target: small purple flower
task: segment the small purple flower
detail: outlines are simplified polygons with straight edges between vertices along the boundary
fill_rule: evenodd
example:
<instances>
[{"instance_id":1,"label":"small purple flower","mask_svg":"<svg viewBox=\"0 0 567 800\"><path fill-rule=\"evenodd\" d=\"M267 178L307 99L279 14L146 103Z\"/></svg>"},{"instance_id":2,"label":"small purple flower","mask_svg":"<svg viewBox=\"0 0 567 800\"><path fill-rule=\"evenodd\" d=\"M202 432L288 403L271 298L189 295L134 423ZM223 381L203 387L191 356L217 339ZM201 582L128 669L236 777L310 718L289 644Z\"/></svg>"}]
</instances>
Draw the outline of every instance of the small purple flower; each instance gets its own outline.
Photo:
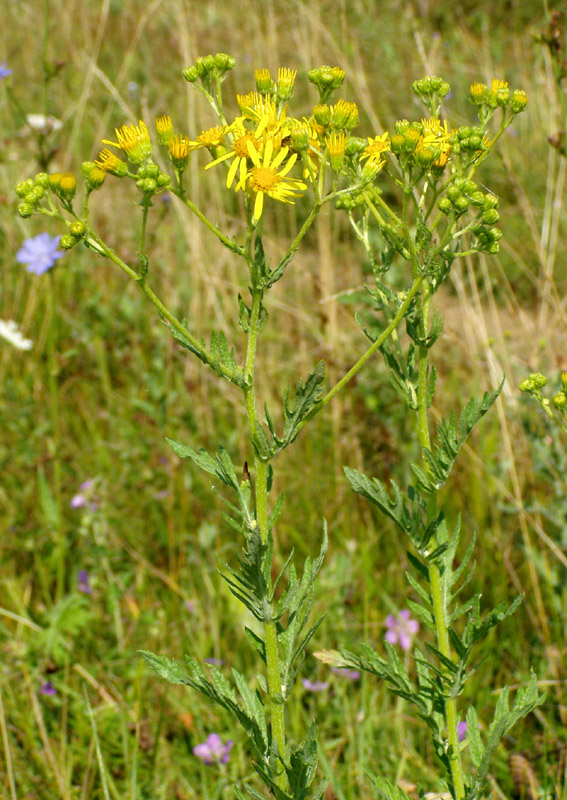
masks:
<instances>
[{"instance_id":1,"label":"small purple flower","mask_svg":"<svg viewBox=\"0 0 567 800\"><path fill-rule=\"evenodd\" d=\"M316 692L322 692L326 690L329 685L327 682L315 681L311 681L307 678L303 678L302 683L305 689L309 691Z\"/></svg>"},{"instance_id":2,"label":"small purple flower","mask_svg":"<svg viewBox=\"0 0 567 800\"><path fill-rule=\"evenodd\" d=\"M12 75L12 70L6 66L6 61L5 61L1 63L0 64L0 79L3 79L11 75Z\"/></svg>"},{"instance_id":3,"label":"small purple flower","mask_svg":"<svg viewBox=\"0 0 567 800\"><path fill-rule=\"evenodd\" d=\"M218 667L222 666L224 664L224 660L222 659L218 659L213 657L209 657L204 659L205 663L211 664L212 665Z\"/></svg>"},{"instance_id":4,"label":"small purple flower","mask_svg":"<svg viewBox=\"0 0 567 800\"><path fill-rule=\"evenodd\" d=\"M70 507L74 509L85 507L88 502L88 497L90 490L94 483L94 479L89 479L80 484L79 488L80 492L73 496L70 502ZM90 502L91 509L94 510L98 507L96 503Z\"/></svg>"},{"instance_id":5,"label":"small purple flower","mask_svg":"<svg viewBox=\"0 0 567 800\"><path fill-rule=\"evenodd\" d=\"M77 587L79 591L85 594L92 594L93 591L90 585L90 577L87 571L81 568L78 573L78 585Z\"/></svg>"},{"instance_id":6,"label":"small purple flower","mask_svg":"<svg viewBox=\"0 0 567 800\"><path fill-rule=\"evenodd\" d=\"M333 667L331 670L334 673L350 681L355 681L359 679L361 674L358 670L349 669Z\"/></svg>"},{"instance_id":7,"label":"small purple flower","mask_svg":"<svg viewBox=\"0 0 567 800\"><path fill-rule=\"evenodd\" d=\"M466 739L467 731L467 723L466 721L462 721L460 722L459 722L457 727L458 735L458 740L461 742L465 740Z\"/></svg>"},{"instance_id":8,"label":"small purple flower","mask_svg":"<svg viewBox=\"0 0 567 800\"><path fill-rule=\"evenodd\" d=\"M407 651L410 647L412 642L412 637L419 631L419 624L416 620L410 619L410 610L404 609L399 614L397 618L392 615L386 616L386 626L388 629L384 639L394 646L398 641L403 650Z\"/></svg>"},{"instance_id":9,"label":"small purple flower","mask_svg":"<svg viewBox=\"0 0 567 800\"><path fill-rule=\"evenodd\" d=\"M207 737L206 742L196 745L193 749L194 755L202 760L204 764L210 765L214 763L226 763L229 759L229 755L234 743L232 740L228 740L224 745L219 734L212 733Z\"/></svg>"},{"instance_id":10,"label":"small purple flower","mask_svg":"<svg viewBox=\"0 0 567 800\"><path fill-rule=\"evenodd\" d=\"M26 270L31 273L38 275L42 275L54 266L55 262L64 255L63 251L57 249L59 244L60 236L52 237L47 233L41 233L36 236L26 240L16 255L17 261L26 265Z\"/></svg>"},{"instance_id":11,"label":"small purple flower","mask_svg":"<svg viewBox=\"0 0 567 800\"><path fill-rule=\"evenodd\" d=\"M51 681L45 681L41 686L39 690L40 694L47 696L53 696L57 695L57 691L53 685Z\"/></svg>"}]
</instances>

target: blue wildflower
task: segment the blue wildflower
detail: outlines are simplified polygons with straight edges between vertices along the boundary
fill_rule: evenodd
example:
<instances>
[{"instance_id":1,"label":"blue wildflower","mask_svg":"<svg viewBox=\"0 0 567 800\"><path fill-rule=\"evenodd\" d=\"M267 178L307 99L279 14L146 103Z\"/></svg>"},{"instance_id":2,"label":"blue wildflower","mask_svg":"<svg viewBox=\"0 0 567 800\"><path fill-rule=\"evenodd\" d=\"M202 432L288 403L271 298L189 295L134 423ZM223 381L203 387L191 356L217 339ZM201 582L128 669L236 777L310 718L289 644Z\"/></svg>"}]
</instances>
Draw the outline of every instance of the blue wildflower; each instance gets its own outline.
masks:
<instances>
[{"instance_id":1,"label":"blue wildflower","mask_svg":"<svg viewBox=\"0 0 567 800\"><path fill-rule=\"evenodd\" d=\"M6 66L6 61L5 61L1 63L0 64L0 79L3 79L11 75L12 75L12 70Z\"/></svg>"},{"instance_id":2,"label":"blue wildflower","mask_svg":"<svg viewBox=\"0 0 567 800\"><path fill-rule=\"evenodd\" d=\"M59 244L60 237L52 237L47 233L42 233L30 239L26 240L16 255L17 261L27 265L26 270L31 273L38 275L42 275L54 266L55 262L64 255L63 251L57 249Z\"/></svg>"}]
</instances>

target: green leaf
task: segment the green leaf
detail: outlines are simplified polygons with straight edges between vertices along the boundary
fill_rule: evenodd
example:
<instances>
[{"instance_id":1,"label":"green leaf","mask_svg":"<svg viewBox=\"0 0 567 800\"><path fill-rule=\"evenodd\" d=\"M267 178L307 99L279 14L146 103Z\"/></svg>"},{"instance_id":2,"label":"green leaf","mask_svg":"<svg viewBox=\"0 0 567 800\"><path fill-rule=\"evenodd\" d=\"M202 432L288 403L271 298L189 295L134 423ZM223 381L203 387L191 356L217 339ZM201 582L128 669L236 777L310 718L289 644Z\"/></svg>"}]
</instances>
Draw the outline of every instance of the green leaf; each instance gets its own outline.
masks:
<instances>
[{"instance_id":1,"label":"green leaf","mask_svg":"<svg viewBox=\"0 0 567 800\"><path fill-rule=\"evenodd\" d=\"M392 497L388 492L383 483L377 479L370 480L366 475L348 467L344 467L344 472L354 491L363 495L395 522L402 531L408 534L410 538L415 539L419 530L422 526L421 514L416 513L407 506L401 491L397 484L391 480Z\"/></svg>"},{"instance_id":2,"label":"green leaf","mask_svg":"<svg viewBox=\"0 0 567 800\"><path fill-rule=\"evenodd\" d=\"M304 385L300 378L297 385L293 405L289 401L289 393L287 389L284 393L283 403L284 419L284 427L282 435L278 435L267 407L265 409L266 422L272 437L272 443L268 452L270 456L274 456L294 441L299 431L299 427L302 422L318 404L323 394L325 375L325 367L324 362L320 361L312 372L307 378Z\"/></svg>"},{"instance_id":3,"label":"green leaf","mask_svg":"<svg viewBox=\"0 0 567 800\"><path fill-rule=\"evenodd\" d=\"M466 719L467 727L466 740L473 765L478 768L482 760L484 750L480 736L478 718L475 708L472 706L467 710Z\"/></svg>"},{"instance_id":4,"label":"green leaf","mask_svg":"<svg viewBox=\"0 0 567 800\"><path fill-rule=\"evenodd\" d=\"M367 770L365 771L381 796L386 800L411 800L411 797L400 787L384 777L377 776Z\"/></svg>"},{"instance_id":5,"label":"green leaf","mask_svg":"<svg viewBox=\"0 0 567 800\"><path fill-rule=\"evenodd\" d=\"M193 680L180 665L176 661L160 655L155 654L151 651L139 650L138 653L155 672L170 683L175 684L193 685Z\"/></svg>"},{"instance_id":6,"label":"green leaf","mask_svg":"<svg viewBox=\"0 0 567 800\"><path fill-rule=\"evenodd\" d=\"M481 400L471 399L462 412L457 426L455 415L451 413L449 419L443 419L436 425L437 441L433 446L432 450L424 449L424 457L427 467L415 464L410 464L418 480L418 488L430 494L439 491L448 478L454 462L460 450L474 427L487 412L498 397L502 389L504 381L504 377L499 387L492 393L485 392Z\"/></svg>"}]
</instances>

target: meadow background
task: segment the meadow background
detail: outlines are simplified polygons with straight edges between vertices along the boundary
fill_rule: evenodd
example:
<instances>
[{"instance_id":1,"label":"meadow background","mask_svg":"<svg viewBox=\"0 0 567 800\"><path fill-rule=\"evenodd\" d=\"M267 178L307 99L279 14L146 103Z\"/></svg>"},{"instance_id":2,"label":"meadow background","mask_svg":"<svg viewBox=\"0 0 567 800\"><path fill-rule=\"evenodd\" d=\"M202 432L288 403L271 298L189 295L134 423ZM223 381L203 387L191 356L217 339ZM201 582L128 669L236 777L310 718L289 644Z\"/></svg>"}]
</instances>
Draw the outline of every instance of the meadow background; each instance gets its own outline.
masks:
<instances>
[{"instance_id":1,"label":"meadow background","mask_svg":"<svg viewBox=\"0 0 567 800\"><path fill-rule=\"evenodd\" d=\"M467 86L499 77L526 91L530 101L479 178L499 197L504 237L499 257L477 256L456 267L440 299L445 318L444 346L437 347L439 415L507 379L500 401L473 435L443 496L448 515L462 514L465 531L478 530L477 571L472 586L493 604L525 592L524 606L483 645L485 659L474 683L479 717L495 703L494 687L525 681L531 665L548 694L546 703L507 736L492 767L492 797L567 797L567 447L517 385L531 370L549 373L557 390L560 370L567 369L565 159L546 141L562 128L559 95L548 50L533 39L547 27L545 4L531 0L441 2L377 0L194 2L187 0L4 0L0 9L0 57L14 72L0 87L0 318L17 320L34 345L27 353L0 342L0 795L12 800L231 797L231 782L251 774L245 742L225 717L195 694L164 683L143 664L135 650L219 659L249 674L256 668L243 638L245 616L215 572L217 556L230 561L237 547L206 477L171 453L163 437L214 450L221 441L241 462L247 457L244 419L237 395L174 343L135 287L110 263L77 246L48 275L30 276L14 257L25 239L46 229L54 236L63 230L16 217L15 183L40 171L78 171L82 161L94 158L114 127L166 113L193 137L215 122L209 107L180 74L198 56L222 50L238 60L225 85L225 97L253 89L253 68L298 68L295 108L316 101L305 71L323 63L342 66L348 75L340 95L359 104L361 137L391 128L396 119L422 116L410 83L428 73L452 83L444 113L453 127L474 121ZM329 521L330 549L319 583L314 612L327 612L313 649L381 642L387 615L406 607L405 542L345 486L343 463L404 484L413 450L410 423L376 358L276 462L277 489L285 486L287 502L276 532L279 554L318 552L323 516ZM274 398L324 357L332 377L343 374L365 346L352 312L360 306L365 265L345 219L337 214L323 214L269 301L272 320L259 355L266 398ZM290 731L299 736L313 715L320 721L320 771L330 779L326 800L371 797L364 767L410 784L434 787L437 773L425 726L369 676L352 683L307 656L303 676L330 683L323 693L299 688L291 707ZM153 287L200 332L223 327L239 342L235 298L247 285L229 257L180 204L156 201L150 225ZM92 201L98 230L126 261L135 259L137 227L130 224L135 190L110 177ZM222 171L202 172L205 160L195 157L185 180L194 202L229 231L241 230L237 203L224 188ZM236 742L223 770L202 765L191 749L213 731ZM295 229L299 206L270 211L270 245L276 253ZM28 113L49 114L62 122L40 151L24 120ZM81 571L88 572L92 593L80 592ZM88 480L84 504L72 502ZM49 680L55 694L41 693Z\"/></svg>"}]
</instances>

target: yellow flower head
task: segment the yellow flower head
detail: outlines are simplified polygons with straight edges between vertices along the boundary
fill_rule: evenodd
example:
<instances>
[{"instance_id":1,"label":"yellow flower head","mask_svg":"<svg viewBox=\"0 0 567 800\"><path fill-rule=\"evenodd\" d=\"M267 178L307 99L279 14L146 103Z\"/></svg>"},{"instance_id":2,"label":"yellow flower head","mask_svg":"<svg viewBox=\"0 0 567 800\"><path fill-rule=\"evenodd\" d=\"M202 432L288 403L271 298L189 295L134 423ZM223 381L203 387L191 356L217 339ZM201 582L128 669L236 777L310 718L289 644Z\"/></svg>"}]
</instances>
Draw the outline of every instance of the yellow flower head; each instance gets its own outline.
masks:
<instances>
[{"instance_id":1,"label":"yellow flower head","mask_svg":"<svg viewBox=\"0 0 567 800\"><path fill-rule=\"evenodd\" d=\"M339 133L333 133L329 136L325 137L325 143L327 147L331 168L336 172L340 172L344 162L345 150L347 139L347 135L343 132Z\"/></svg>"},{"instance_id":2,"label":"yellow flower head","mask_svg":"<svg viewBox=\"0 0 567 800\"><path fill-rule=\"evenodd\" d=\"M103 144L109 145L120 148L131 162L135 164L139 164L151 157L152 149L151 141L148 129L143 121L139 121L138 126L130 125L124 125L119 129L115 129L115 133L118 141L102 140Z\"/></svg>"},{"instance_id":3,"label":"yellow flower head","mask_svg":"<svg viewBox=\"0 0 567 800\"><path fill-rule=\"evenodd\" d=\"M196 137L196 141L189 141L190 149L191 150L197 149L205 147L210 149L220 147L223 143L226 135L230 129L230 126L226 125L227 126L217 126L206 130Z\"/></svg>"},{"instance_id":4,"label":"yellow flower head","mask_svg":"<svg viewBox=\"0 0 567 800\"><path fill-rule=\"evenodd\" d=\"M504 106L508 101L510 97L510 91L508 87L508 83L499 79L493 79L491 83L488 99L489 104L492 108L495 105L500 106Z\"/></svg>"},{"instance_id":5,"label":"yellow flower head","mask_svg":"<svg viewBox=\"0 0 567 800\"><path fill-rule=\"evenodd\" d=\"M481 105L484 101L488 92L488 88L486 84L475 82L470 87L469 94L470 100L473 104L477 105Z\"/></svg>"},{"instance_id":6,"label":"yellow flower head","mask_svg":"<svg viewBox=\"0 0 567 800\"><path fill-rule=\"evenodd\" d=\"M500 79L492 79L490 89L491 92L497 92L500 90L508 88L508 82Z\"/></svg>"},{"instance_id":7,"label":"yellow flower head","mask_svg":"<svg viewBox=\"0 0 567 800\"><path fill-rule=\"evenodd\" d=\"M386 158L383 154L391 149L391 144L388 132L383 133L385 134L375 136L373 139L368 136L368 144L361 154L361 160L368 158L373 159Z\"/></svg>"},{"instance_id":8,"label":"yellow flower head","mask_svg":"<svg viewBox=\"0 0 567 800\"><path fill-rule=\"evenodd\" d=\"M112 174L118 177L123 177L127 171L127 164L120 159L111 151L107 148L106 148L100 152L98 158L94 162L96 166L105 172Z\"/></svg>"},{"instance_id":9,"label":"yellow flower head","mask_svg":"<svg viewBox=\"0 0 567 800\"><path fill-rule=\"evenodd\" d=\"M331 124L333 128L351 130L359 124L359 113L356 104L352 102L340 99L335 106L331 108Z\"/></svg>"},{"instance_id":10,"label":"yellow flower head","mask_svg":"<svg viewBox=\"0 0 567 800\"><path fill-rule=\"evenodd\" d=\"M181 134L177 135L173 135L167 143L169 152L170 159L174 166L181 171L187 168L191 149L191 141L186 137Z\"/></svg>"},{"instance_id":11,"label":"yellow flower head","mask_svg":"<svg viewBox=\"0 0 567 800\"><path fill-rule=\"evenodd\" d=\"M158 136L159 143L164 145L167 144L174 134L173 124L170 116L166 115L161 116L156 118L155 125L156 123L156 129Z\"/></svg>"},{"instance_id":12,"label":"yellow flower head","mask_svg":"<svg viewBox=\"0 0 567 800\"><path fill-rule=\"evenodd\" d=\"M269 69L255 69L255 79L258 93L259 92L262 94L268 94L272 91L273 87L273 83Z\"/></svg>"},{"instance_id":13,"label":"yellow flower head","mask_svg":"<svg viewBox=\"0 0 567 800\"><path fill-rule=\"evenodd\" d=\"M415 152L417 157L421 151L428 149L438 154L431 165L442 170L446 164L451 151L450 138L454 131L449 131L446 120L442 122L434 118L429 118L421 120L422 130L422 134Z\"/></svg>"},{"instance_id":14,"label":"yellow flower head","mask_svg":"<svg viewBox=\"0 0 567 800\"><path fill-rule=\"evenodd\" d=\"M231 187L237 172L239 172L241 182L245 182L249 158L249 144L259 153L263 147L263 134L269 119L264 116L260 121L254 132L246 128L243 122L243 118L237 118L231 127L231 131L233 138L232 147L225 153L213 161L206 165L205 169L209 169L217 164L232 158L232 162L228 172L226 184L227 188Z\"/></svg>"},{"instance_id":15,"label":"yellow flower head","mask_svg":"<svg viewBox=\"0 0 567 800\"><path fill-rule=\"evenodd\" d=\"M285 203L293 203L292 197L297 197L299 192L308 188L301 180L286 177L296 161L297 153L292 154L283 168L278 171L288 154L289 149L285 146L274 157L274 148L272 139L268 139L265 145L262 160L252 144L248 142L248 150L250 158L254 165L251 169L237 185L236 190L247 188L256 194L255 199L253 217L256 222L260 219L263 212L264 194Z\"/></svg>"},{"instance_id":16,"label":"yellow flower head","mask_svg":"<svg viewBox=\"0 0 567 800\"><path fill-rule=\"evenodd\" d=\"M288 68L281 68L278 70L277 81L277 95L278 99L284 101L290 99L293 93L293 88L297 73L297 70L293 70Z\"/></svg>"}]
</instances>

